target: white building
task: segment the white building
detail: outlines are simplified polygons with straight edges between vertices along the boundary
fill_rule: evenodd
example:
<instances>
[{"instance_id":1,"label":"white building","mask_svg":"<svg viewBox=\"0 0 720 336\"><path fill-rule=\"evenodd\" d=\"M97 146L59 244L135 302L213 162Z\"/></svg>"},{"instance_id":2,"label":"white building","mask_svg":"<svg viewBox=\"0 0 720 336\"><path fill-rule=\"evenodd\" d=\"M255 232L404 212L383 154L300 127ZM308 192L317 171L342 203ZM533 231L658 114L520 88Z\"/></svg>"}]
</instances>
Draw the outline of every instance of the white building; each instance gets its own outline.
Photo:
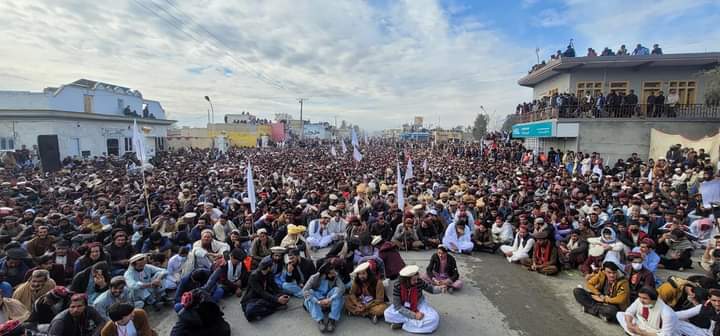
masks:
<instances>
[{"instance_id":1,"label":"white building","mask_svg":"<svg viewBox=\"0 0 720 336\"><path fill-rule=\"evenodd\" d=\"M23 145L30 149L36 149L40 155L44 167L52 167L55 160L59 161L66 157L84 156L121 155L132 151L131 135L133 120L146 132L146 151L150 157L158 151L164 149L167 130L175 121L166 119L166 113L158 101L144 99L139 91L115 85L88 80L82 79L57 87L49 87L40 92L12 91L0 91L0 150L20 149Z\"/></svg>"}]
</instances>

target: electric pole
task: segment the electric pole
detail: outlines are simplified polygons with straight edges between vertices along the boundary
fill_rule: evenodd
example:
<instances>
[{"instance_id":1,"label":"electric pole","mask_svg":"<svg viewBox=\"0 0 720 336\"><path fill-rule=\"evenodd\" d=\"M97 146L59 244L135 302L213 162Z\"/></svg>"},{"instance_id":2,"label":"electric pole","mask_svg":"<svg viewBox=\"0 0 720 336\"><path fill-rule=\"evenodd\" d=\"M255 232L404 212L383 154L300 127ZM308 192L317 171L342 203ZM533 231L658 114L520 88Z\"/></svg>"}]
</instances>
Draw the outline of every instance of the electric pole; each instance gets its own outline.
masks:
<instances>
[{"instance_id":1,"label":"electric pole","mask_svg":"<svg viewBox=\"0 0 720 336\"><path fill-rule=\"evenodd\" d=\"M300 119L301 127L300 138L303 139L304 137L304 125L302 113L303 113L303 104L306 99L307 101L307 98L301 98L297 98L297 99L300 105Z\"/></svg>"}]
</instances>

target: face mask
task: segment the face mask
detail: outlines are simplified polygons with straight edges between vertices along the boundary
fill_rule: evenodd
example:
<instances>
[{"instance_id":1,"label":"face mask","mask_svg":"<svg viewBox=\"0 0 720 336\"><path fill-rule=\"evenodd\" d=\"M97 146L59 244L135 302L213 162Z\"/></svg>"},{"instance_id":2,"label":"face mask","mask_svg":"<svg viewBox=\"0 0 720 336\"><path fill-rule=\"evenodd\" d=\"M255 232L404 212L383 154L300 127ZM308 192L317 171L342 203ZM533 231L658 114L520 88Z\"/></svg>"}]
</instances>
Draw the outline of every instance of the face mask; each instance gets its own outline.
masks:
<instances>
[{"instance_id":1,"label":"face mask","mask_svg":"<svg viewBox=\"0 0 720 336\"><path fill-rule=\"evenodd\" d=\"M632 263L632 266L633 270L638 271L642 269L642 264L640 263Z\"/></svg>"},{"instance_id":2,"label":"face mask","mask_svg":"<svg viewBox=\"0 0 720 336\"><path fill-rule=\"evenodd\" d=\"M642 305L642 306L646 308L650 309L654 308L655 304L653 303L654 304Z\"/></svg>"},{"instance_id":3,"label":"face mask","mask_svg":"<svg viewBox=\"0 0 720 336\"><path fill-rule=\"evenodd\" d=\"M639 232L639 229L634 229L630 230L631 232L635 234Z\"/></svg>"}]
</instances>

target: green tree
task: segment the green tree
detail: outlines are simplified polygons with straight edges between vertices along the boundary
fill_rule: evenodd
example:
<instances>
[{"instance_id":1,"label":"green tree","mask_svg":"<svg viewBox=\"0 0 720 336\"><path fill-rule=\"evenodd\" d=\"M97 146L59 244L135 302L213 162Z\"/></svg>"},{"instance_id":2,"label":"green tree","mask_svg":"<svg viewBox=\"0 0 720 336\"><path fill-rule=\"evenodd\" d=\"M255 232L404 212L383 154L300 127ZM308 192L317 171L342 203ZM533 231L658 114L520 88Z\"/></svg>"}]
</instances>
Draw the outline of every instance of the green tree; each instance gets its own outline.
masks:
<instances>
[{"instance_id":1,"label":"green tree","mask_svg":"<svg viewBox=\"0 0 720 336\"><path fill-rule=\"evenodd\" d=\"M481 140L487 132L487 129L489 121L489 116L486 114L478 114L474 122L472 130L472 134L475 140Z\"/></svg>"},{"instance_id":2,"label":"green tree","mask_svg":"<svg viewBox=\"0 0 720 336\"><path fill-rule=\"evenodd\" d=\"M513 115L508 115L505 119L502 126L501 130L508 132L510 132L512 130L512 126L518 123L518 119Z\"/></svg>"},{"instance_id":3,"label":"green tree","mask_svg":"<svg viewBox=\"0 0 720 336\"><path fill-rule=\"evenodd\" d=\"M705 104L711 106L716 106L720 105L720 66L711 69L703 72L702 75L706 79L705 87L706 87L704 96Z\"/></svg>"}]
</instances>

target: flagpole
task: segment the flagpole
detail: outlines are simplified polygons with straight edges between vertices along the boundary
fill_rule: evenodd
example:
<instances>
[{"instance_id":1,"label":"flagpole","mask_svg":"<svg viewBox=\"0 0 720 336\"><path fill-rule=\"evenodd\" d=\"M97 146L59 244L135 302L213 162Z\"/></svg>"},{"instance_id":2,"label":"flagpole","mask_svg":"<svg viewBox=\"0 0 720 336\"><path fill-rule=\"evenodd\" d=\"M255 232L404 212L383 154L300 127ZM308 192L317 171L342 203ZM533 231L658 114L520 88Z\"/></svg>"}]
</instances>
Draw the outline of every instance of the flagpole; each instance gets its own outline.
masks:
<instances>
[{"instance_id":1,"label":"flagpole","mask_svg":"<svg viewBox=\"0 0 720 336\"><path fill-rule=\"evenodd\" d=\"M144 167L145 166L141 165L141 174L142 178L144 195L146 203L146 211L148 219L148 226L152 226L152 218L150 208L149 199L149 195L144 172Z\"/></svg>"}]
</instances>

